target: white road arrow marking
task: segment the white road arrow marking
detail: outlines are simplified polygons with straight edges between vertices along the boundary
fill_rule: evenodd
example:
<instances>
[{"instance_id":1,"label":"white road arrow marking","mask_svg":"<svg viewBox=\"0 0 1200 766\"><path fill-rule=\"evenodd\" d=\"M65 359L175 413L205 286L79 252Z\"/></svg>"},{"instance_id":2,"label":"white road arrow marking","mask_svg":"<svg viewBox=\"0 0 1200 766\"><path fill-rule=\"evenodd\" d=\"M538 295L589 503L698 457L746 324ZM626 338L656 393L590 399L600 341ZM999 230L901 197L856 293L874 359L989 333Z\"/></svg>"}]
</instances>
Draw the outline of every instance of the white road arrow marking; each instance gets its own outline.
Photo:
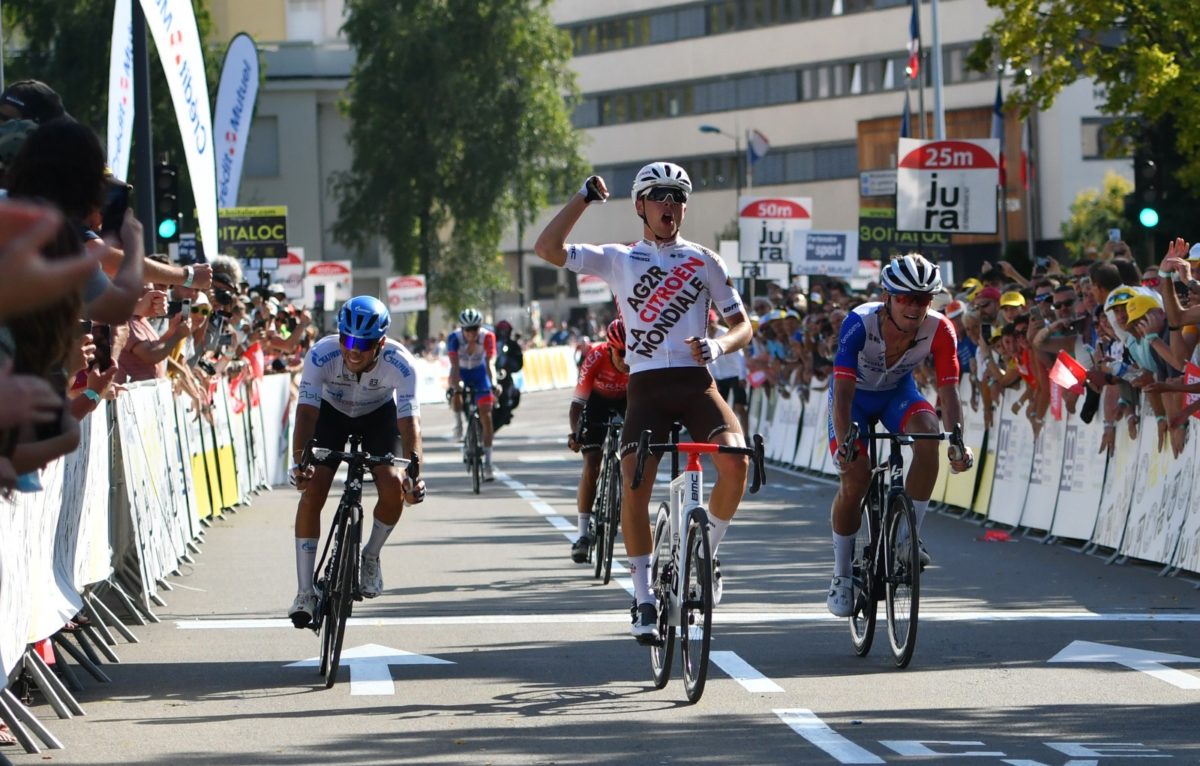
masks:
<instances>
[{"instance_id":1,"label":"white road arrow marking","mask_svg":"<svg viewBox=\"0 0 1200 766\"><path fill-rule=\"evenodd\" d=\"M795 732L836 760L840 764L886 764L885 760L852 742L835 731L822 721L813 711L806 709L775 709L774 713Z\"/></svg>"},{"instance_id":2,"label":"white road arrow marking","mask_svg":"<svg viewBox=\"0 0 1200 766\"><path fill-rule=\"evenodd\" d=\"M1048 661L1054 663L1114 663L1144 673L1182 689L1200 689L1200 677L1180 670L1164 667L1164 663L1200 663L1200 658L1076 640Z\"/></svg>"},{"instance_id":3,"label":"white road arrow marking","mask_svg":"<svg viewBox=\"0 0 1200 766\"><path fill-rule=\"evenodd\" d=\"M718 666L745 689L750 692L773 693L782 693L784 689L753 667L733 651L711 651L710 660Z\"/></svg>"},{"instance_id":4,"label":"white road arrow marking","mask_svg":"<svg viewBox=\"0 0 1200 766\"><path fill-rule=\"evenodd\" d=\"M350 667L351 695L357 696L380 695L395 695L395 685L390 672L390 665L408 665L453 664L453 662L430 656L418 654L374 644L369 644L343 650L340 660L340 665ZM320 661L318 656L286 665L285 667L319 667Z\"/></svg>"}]
</instances>

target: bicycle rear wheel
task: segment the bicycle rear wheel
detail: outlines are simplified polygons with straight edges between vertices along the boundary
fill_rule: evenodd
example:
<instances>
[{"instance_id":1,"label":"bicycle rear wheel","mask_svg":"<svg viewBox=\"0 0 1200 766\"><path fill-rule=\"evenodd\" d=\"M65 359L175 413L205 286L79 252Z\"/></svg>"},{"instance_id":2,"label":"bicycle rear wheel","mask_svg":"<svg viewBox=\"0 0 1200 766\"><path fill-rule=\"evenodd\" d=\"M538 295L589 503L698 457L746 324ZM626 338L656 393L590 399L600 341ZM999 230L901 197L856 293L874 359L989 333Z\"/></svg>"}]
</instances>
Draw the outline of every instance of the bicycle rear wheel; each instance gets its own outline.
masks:
<instances>
[{"instance_id":1,"label":"bicycle rear wheel","mask_svg":"<svg viewBox=\"0 0 1200 766\"><path fill-rule=\"evenodd\" d=\"M886 531L885 570L888 633L897 667L904 668L910 663L915 647L918 623L920 565L915 515L911 500L904 492L891 497Z\"/></svg>"},{"instance_id":2,"label":"bicycle rear wheel","mask_svg":"<svg viewBox=\"0 0 1200 766\"><path fill-rule=\"evenodd\" d=\"M621 479L619 465L614 455L614 461L610 471L609 489L606 495L607 503L607 515L603 535L603 560L602 583L607 585L611 579L612 567L617 533L620 523L622 495Z\"/></svg>"},{"instance_id":3,"label":"bicycle rear wheel","mask_svg":"<svg viewBox=\"0 0 1200 766\"><path fill-rule=\"evenodd\" d=\"M607 540L604 529L608 523L606 500L610 478L606 460L601 463L600 474L597 481L597 488L595 497L592 507L592 542L589 552L594 568L593 576L598 579L603 575L604 544Z\"/></svg>"},{"instance_id":4,"label":"bicycle rear wheel","mask_svg":"<svg viewBox=\"0 0 1200 766\"><path fill-rule=\"evenodd\" d=\"M340 660L346 624L352 608L357 552L357 545L353 539L353 528L349 521L350 511L339 509L338 539L326 599L328 606L323 638L323 657L322 666L327 688L331 688L336 682L340 667Z\"/></svg>"},{"instance_id":5,"label":"bicycle rear wheel","mask_svg":"<svg viewBox=\"0 0 1200 766\"><path fill-rule=\"evenodd\" d=\"M701 508L694 508L688 516L686 554L684 558L684 599L680 628L683 632L681 638L685 689L689 702L697 702L703 694L707 674L710 648L713 604L712 577L709 564L712 554L708 531L708 516Z\"/></svg>"},{"instance_id":6,"label":"bicycle rear wheel","mask_svg":"<svg viewBox=\"0 0 1200 766\"><path fill-rule=\"evenodd\" d=\"M871 491L864 502L860 526L855 540L852 573L854 584L854 612L848 619L853 646L857 656L866 656L872 647L877 620L878 596L875 567L875 551L878 543L871 538L879 536L875 532L877 524L872 517L871 507L875 493Z\"/></svg>"},{"instance_id":7,"label":"bicycle rear wheel","mask_svg":"<svg viewBox=\"0 0 1200 766\"><path fill-rule=\"evenodd\" d=\"M670 603L672 595L674 566L672 559L669 508L666 503L661 503L654 530L651 582L659 607L658 626L660 641L650 647L652 670L655 689L661 689L666 685L669 679L674 646L675 628L670 622Z\"/></svg>"},{"instance_id":8,"label":"bicycle rear wheel","mask_svg":"<svg viewBox=\"0 0 1200 766\"><path fill-rule=\"evenodd\" d=\"M469 468L471 473L473 494L481 494L482 472L481 425L477 415L473 415L470 421L468 440L468 450Z\"/></svg>"}]
</instances>

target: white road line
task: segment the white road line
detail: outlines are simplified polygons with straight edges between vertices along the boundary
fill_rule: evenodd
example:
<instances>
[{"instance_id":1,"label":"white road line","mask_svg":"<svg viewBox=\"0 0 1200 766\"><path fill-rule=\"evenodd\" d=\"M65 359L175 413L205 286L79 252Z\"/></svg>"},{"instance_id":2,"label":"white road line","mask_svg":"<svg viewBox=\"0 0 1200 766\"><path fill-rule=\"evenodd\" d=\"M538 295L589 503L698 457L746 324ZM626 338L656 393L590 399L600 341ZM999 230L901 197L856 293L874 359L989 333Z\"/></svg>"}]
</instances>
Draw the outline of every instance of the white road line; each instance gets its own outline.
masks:
<instances>
[{"instance_id":1,"label":"white road line","mask_svg":"<svg viewBox=\"0 0 1200 766\"><path fill-rule=\"evenodd\" d=\"M535 501L530 501L529 504L532 508L540 514L547 517L554 516L558 516L558 518L562 518L551 505L540 500Z\"/></svg>"},{"instance_id":2,"label":"white road line","mask_svg":"<svg viewBox=\"0 0 1200 766\"><path fill-rule=\"evenodd\" d=\"M573 524L561 516L548 516L548 521L557 529L564 532L566 537L573 542L578 533L577 524Z\"/></svg>"},{"instance_id":3,"label":"white road line","mask_svg":"<svg viewBox=\"0 0 1200 766\"><path fill-rule=\"evenodd\" d=\"M884 760L840 735L827 725L809 709L775 709L775 714L795 732L842 764L885 764Z\"/></svg>"},{"instance_id":4,"label":"white road line","mask_svg":"<svg viewBox=\"0 0 1200 766\"><path fill-rule=\"evenodd\" d=\"M714 663L746 690L753 693L783 693L784 689L768 678L763 675L735 653L730 651L710 651L710 661Z\"/></svg>"}]
</instances>

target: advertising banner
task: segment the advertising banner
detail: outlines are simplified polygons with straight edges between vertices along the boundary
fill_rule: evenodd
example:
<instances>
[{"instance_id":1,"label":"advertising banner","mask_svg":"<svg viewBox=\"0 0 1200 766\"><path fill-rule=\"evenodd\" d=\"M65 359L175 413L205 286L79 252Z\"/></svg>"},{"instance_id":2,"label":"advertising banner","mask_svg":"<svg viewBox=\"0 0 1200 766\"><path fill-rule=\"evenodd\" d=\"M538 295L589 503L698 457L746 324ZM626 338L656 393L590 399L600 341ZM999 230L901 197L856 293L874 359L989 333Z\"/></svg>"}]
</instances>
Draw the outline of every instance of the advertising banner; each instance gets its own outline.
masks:
<instances>
[{"instance_id":1,"label":"advertising banner","mask_svg":"<svg viewBox=\"0 0 1200 766\"><path fill-rule=\"evenodd\" d=\"M236 206L246 148L259 85L259 63L256 45L249 35L241 32L231 41L224 60L214 114L217 166L217 194L218 208L230 208Z\"/></svg>"},{"instance_id":2,"label":"advertising banner","mask_svg":"<svg viewBox=\"0 0 1200 766\"><path fill-rule=\"evenodd\" d=\"M128 175L133 129L134 104L133 93L133 61L131 15L131 0L117 0L114 8L110 57L107 128L107 163L114 177L125 181Z\"/></svg>"},{"instance_id":3,"label":"advertising banner","mask_svg":"<svg viewBox=\"0 0 1200 766\"><path fill-rule=\"evenodd\" d=\"M309 308L322 307L326 310L333 310L335 302L349 300L352 296L352 275L351 260L340 261L320 261L307 264L304 280L304 304Z\"/></svg>"},{"instance_id":4,"label":"advertising banner","mask_svg":"<svg viewBox=\"0 0 1200 766\"><path fill-rule=\"evenodd\" d=\"M605 303L614 299L607 283L600 277L592 275L576 274L579 299L582 304L592 304Z\"/></svg>"},{"instance_id":5,"label":"advertising banner","mask_svg":"<svg viewBox=\"0 0 1200 766\"><path fill-rule=\"evenodd\" d=\"M920 252L932 260L939 261L949 258L950 238L948 234L932 232L900 232L896 226L896 212L894 208L861 208L859 212L859 238L860 258L884 261L911 252Z\"/></svg>"},{"instance_id":6,"label":"advertising banner","mask_svg":"<svg viewBox=\"0 0 1200 766\"><path fill-rule=\"evenodd\" d=\"M740 201L739 226L739 260L744 265L750 262L768 262L787 263L792 231L812 228L812 198L743 197Z\"/></svg>"},{"instance_id":7,"label":"advertising banner","mask_svg":"<svg viewBox=\"0 0 1200 766\"><path fill-rule=\"evenodd\" d=\"M244 207L224 208L220 210L219 240L221 253L240 259L283 259L287 253L287 206L269 206L265 207Z\"/></svg>"},{"instance_id":8,"label":"advertising banner","mask_svg":"<svg viewBox=\"0 0 1200 766\"><path fill-rule=\"evenodd\" d=\"M995 233L997 224L997 192L999 177L998 159L1000 148L998 139L966 139L934 141L900 138L898 151L897 192L897 226L899 230L950 233Z\"/></svg>"},{"instance_id":9,"label":"advertising banner","mask_svg":"<svg viewBox=\"0 0 1200 766\"><path fill-rule=\"evenodd\" d=\"M792 232L792 240L789 255L793 274L847 277L856 276L858 269L858 233L851 231L828 231L798 230Z\"/></svg>"},{"instance_id":10,"label":"advertising banner","mask_svg":"<svg viewBox=\"0 0 1200 766\"><path fill-rule=\"evenodd\" d=\"M394 313L407 313L423 311L427 309L427 302L426 279L424 275L394 276L387 281L387 289L389 310Z\"/></svg>"}]
</instances>

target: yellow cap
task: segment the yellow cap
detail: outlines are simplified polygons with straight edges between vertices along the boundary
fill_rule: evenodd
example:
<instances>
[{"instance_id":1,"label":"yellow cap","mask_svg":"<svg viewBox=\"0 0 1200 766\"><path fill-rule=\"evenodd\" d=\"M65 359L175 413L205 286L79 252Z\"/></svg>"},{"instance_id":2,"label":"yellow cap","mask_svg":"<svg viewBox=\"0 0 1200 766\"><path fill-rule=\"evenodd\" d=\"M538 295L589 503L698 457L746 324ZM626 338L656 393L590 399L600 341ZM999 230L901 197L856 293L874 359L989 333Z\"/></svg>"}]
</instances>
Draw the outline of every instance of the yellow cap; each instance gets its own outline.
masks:
<instances>
[{"instance_id":1,"label":"yellow cap","mask_svg":"<svg viewBox=\"0 0 1200 766\"><path fill-rule=\"evenodd\" d=\"M991 340L995 340L1001 337L1003 333L1003 325L998 323L992 326L992 331L990 337Z\"/></svg>"},{"instance_id":2,"label":"yellow cap","mask_svg":"<svg viewBox=\"0 0 1200 766\"><path fill-rule=\"evenodd\" d=\"M967 301L972 301L983 288L983 284L977 278L969 278L962 283L960 292L964 295Z\"/></svg>"},{"instance_id":3,"label":"yellow cap","mask_svg":"<svg viewBox=\"0 0 1200 766\"><path fill-rule=\"evenodd\" d=\"M1010 291L1002 294L999 304L1002 307L1010 306L1013 307L1023 307L1027 304L1025 298L1020 292L1014 291Z\"/></svg>"},{"instance_id":4,"label":"yellow cap","mask_svg":"<svg viewBox=\"0 0 1200 766\"><path fill-rule=\"evenodd\" d=\"M1125 307L1127 316L1127 321L1132 322L1139 320L1152 310L1160 307L1160 305L1154 297L1147 295L1136 295L1125 303Z\"/></svg>"},{"instance_id":5,"label":"yellow cap","mask_svg":"<svg viewBox=\"0 0 1200 766\"><path fill-rule=\"evenodd\" d=\"M1119 287L1109 293L1105 303L1105 308L1108 309L1120 305L1124 305L1138 295L1132 288L1126 287Z\"/></svg>"}]
</instances>

